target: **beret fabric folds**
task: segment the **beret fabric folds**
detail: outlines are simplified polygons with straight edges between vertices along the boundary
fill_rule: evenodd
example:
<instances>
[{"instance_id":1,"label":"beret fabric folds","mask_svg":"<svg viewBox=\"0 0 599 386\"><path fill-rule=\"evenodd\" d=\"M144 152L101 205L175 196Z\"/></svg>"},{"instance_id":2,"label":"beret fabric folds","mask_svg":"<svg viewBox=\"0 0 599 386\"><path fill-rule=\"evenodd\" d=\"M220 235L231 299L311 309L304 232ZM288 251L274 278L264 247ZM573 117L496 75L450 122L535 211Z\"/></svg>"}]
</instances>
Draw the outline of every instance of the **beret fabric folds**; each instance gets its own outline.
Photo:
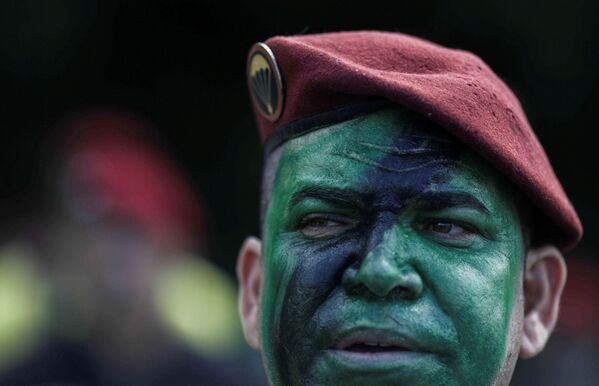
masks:
<instances>
[{"instance_id":1,"label":"beret fabric folds","mask_svg":"<svg viewBox=\"0 0 599 386\"><path fill-rule=\"evenodd\" d=\"M541 229L544 238L564 249L574 246L582 237L582 225L558 180L540 143L533 131L517 98L502 80L478 57L468 52L446 48L424 40L403 34L371 31L359 31L285 37L274 37L266 41L276 60L284 82L284 106L280 118L273 123L255 112L261 137L263 142L284 128L307 122L317 126L326 123L314 118L357 103L383 99L410 109L436 122L488 161L518 186L545 216L537 216L534 229Z\"/></svg>"}]
</instances>

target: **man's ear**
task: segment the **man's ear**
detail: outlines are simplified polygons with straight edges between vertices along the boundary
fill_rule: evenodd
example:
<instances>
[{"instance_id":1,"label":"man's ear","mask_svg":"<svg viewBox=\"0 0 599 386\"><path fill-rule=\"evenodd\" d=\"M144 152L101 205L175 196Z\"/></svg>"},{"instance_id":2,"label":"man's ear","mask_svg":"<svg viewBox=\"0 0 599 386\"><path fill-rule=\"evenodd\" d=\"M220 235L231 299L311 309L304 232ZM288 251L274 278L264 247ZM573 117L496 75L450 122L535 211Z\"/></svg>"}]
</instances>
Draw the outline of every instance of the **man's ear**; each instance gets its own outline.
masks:
<instances>
[{"instance_id":1,"label":"man's ear","mask_svg":"<svg viewBox=\"0 0 599 386\"><path fill-rule=\"evenodd\" d=\"M560 300L567 276L566 264L560 251L555 246L542 246L544 247L529 250L526 257L526 265L523 284L524 298L524 316L522 342L520 352L520 358L530 358L542 351L555 326L558 316Z\"/></svg>"},{"instance_id":2,"label":"man's ear","mask_svg":"<svg viewBox=\"0 0 599 386\"><path fill-rule=\"evenodd\" d=\"M247 342L251 347L259 351L260 349L260 314L259 310L262 280L261 253L261 241L254 237L248 237L244 242L239 253L237 265L237 275L239 283L239 307L244 335Z\"/></svg>"}]
</instances>

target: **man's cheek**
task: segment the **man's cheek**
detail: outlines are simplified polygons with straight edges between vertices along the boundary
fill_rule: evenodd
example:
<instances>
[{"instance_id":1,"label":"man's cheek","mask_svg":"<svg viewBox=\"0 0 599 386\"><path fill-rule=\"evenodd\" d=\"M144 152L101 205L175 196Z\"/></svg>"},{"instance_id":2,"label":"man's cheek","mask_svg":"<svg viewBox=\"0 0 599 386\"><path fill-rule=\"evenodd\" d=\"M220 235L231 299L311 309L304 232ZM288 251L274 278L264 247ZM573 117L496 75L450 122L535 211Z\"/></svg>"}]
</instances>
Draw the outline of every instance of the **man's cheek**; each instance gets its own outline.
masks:
<instances>
[{"instance_id":1,"label":"man's cheek","mask_svg":"<svg viewBox=\"0 0 599 386\"><path fill-rule=\"evenodd\" d=\"M280 360L277 356L278 338L279 319L283 301L288 285L291 276L295 268L294 259L290 258L288 250L285 250L284 245L277 242L277 235L270 233L265 238L263 246L263 262L264 280L262 284L261 298L260 303L261 308L260 317L261 350L266 369L273 385L282 385L278 369Z\"/></svg>"},{"instance_id":2,"label":"man's cheek","mask_svg":"<svg viewBox=\"0 0 599 386\"><path fill-rule=\"evenodd\" d=\"M275 333L278 328L278 321L280 316L284 298L290 282L291 278L297 267L299 261L285 246L285 242L269 244L265 244L264 255L265 259L264 263L265 277L263 287L261 303L262 307L262 329L264 341L263 345L271 345L276 335Z\"/></svg>"},{"instance_id":3,"label":"man's cheek","mask_svg":"<svg viewBox=\"0 0 599 386\"><path fill-rule=\"evenodd\" d=\"M318 332L319 320L315 317L319 309L334 290L339 287L341 274L348 264L355 247L352 242L332 242L316 245L309 245L304 243L299 245L292 242L285 245L282 249L286 249L291 252L288 257L294 260L293 269L287 268L285 274L288 278L284 290L282 285L275 301L282 306L277 310L273 310L272 319L277 326L277 335L272 337L278 342L277 347L273 347L273 355L278 358L281 375L286 384L293 384L292 379L304 376L309 373L315 356L319 350L323 348L318 339Z\"/></svg>"},{"instance_id":4,"label":"man's cheek","mask_svg":"<svg viewBox=\"0 0 599 386\"><path fill-rule=\"evenodd\" d=\"M492 380L501 367L504 359L514 294L513 289L515 283L511 273L508 260L499 259L490 264L482 261L457 264L445 264L436 271L437 292L440 303L452 317L459 335L460 347L458 347L457 366L461 374L460 378L476 384L486 384ZM471 256L472 260L481 258L476 256Z\"/></svg>"}]
</instances>

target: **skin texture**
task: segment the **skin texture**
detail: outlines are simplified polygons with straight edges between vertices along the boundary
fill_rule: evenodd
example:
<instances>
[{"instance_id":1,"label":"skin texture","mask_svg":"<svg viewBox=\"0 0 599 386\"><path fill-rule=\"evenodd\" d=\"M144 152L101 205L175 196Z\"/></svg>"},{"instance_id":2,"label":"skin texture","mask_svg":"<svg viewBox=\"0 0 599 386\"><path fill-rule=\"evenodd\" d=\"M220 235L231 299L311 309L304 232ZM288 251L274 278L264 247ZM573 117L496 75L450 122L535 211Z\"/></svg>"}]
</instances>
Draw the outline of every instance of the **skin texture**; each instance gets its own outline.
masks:
<instances>
[{"instance_id":1,"label":"skin texture","mask_svg":"<svg viewBox=\"0 0 599 386\"><path fill-rule=\"evenodd\" d=\"M288 141L268 156L263 179L263 241L249 236L241 247L237 267L240 312L246 341L260 353L271 385L508 385L518 357L527 359L541 352L556 323L560 298L567 277L565 261L555 245L529 246L529 228L520 226L529 216L523 205L528 205L492 167L443 133L431 122L405 110L391 108L315 131Z\"/></svg>"},{"instance_id":2,"label":"skin texture","mask_svg":"<svg viewBox=\"0 0 599 386\"><path fill-rule=\"evenodd\" d=\"M383 110L360 118L313 132L287 142L280 159L264 224L262 310L260 327L263 359L272 384L279 385L489 385L499 382L507 357L514 357L509 337L521 327L510 320L520 297L524 247L518 214L508 187L490 167L422 118L401 110ZM352 354L337 347L352 333L375 341L381 335L402 342L402 350L371 360L367 353Z\"/></svg>"}]
</instances>

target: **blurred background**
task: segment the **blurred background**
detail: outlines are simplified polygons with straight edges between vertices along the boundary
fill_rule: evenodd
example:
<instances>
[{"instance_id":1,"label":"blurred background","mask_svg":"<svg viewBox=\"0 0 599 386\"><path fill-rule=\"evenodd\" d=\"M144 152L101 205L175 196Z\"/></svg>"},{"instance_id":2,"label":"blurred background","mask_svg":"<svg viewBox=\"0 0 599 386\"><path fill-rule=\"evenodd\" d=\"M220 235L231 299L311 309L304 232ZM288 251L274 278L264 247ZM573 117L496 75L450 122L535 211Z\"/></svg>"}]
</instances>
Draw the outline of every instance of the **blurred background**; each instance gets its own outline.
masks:
<instances>
[{"instance_id":1,"label":"blurred background","mask_svg":"<svg viewBox=\"0 0 599 386\"><path fill-rule=\"evenodd\" d=\"M471 50L481 56L515 90L587 230L582 244L568 255L570 275L558 330L543 355L518 364L513 385L596 385L599 379L599 183L599 165L595 157L598 126L595 115L599 102L599 2L550 0L536 4L514 0L486 2L472 0L400 2L346 0L237 2L182 0L156 1L76 0L0 1L0 214L0 386L57 383L103 385L264 385L258 357L244 345L237 319L234 268L238 247L247 234L259 234L258 210L261 151L245 86L245 56L250 45L274 35L357 29L379 29L406 32L449 46Z\"/></svg>"}]
</instances>

